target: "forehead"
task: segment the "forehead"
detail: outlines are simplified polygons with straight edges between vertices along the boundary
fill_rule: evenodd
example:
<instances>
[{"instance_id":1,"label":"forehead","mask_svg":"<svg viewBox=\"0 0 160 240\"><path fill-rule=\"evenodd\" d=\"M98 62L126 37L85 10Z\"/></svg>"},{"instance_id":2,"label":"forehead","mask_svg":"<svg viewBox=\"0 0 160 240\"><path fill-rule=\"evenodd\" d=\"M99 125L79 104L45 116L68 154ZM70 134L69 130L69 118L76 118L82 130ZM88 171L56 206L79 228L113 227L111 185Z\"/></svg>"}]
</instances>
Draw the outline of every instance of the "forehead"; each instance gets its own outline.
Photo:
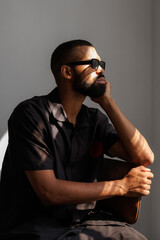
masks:
<instances>
[{"instance_id":1,"label":"forehead","mask_svg":"<svg viewBox=\"0 0 160 240\"><path fill-rule=\"evenodd\" d=\"M89 59L95 58L100 60L100 57L94 47L88 46L79 46L75 48L74 48L72 52L73 56L74 57L76 61L87 60L91 60Z\"/></svg>"}]
</instances>

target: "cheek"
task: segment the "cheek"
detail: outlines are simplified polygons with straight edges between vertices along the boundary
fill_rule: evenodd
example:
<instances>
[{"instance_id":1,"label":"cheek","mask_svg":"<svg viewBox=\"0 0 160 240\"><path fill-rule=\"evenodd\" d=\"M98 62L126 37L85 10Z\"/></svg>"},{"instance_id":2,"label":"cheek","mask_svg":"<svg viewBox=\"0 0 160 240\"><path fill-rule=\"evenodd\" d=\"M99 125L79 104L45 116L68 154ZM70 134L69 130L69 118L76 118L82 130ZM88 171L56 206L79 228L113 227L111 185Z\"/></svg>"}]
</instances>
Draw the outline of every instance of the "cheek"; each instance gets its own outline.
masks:
<instances>
[{"instance_id":1,"label":"cheek","mask_svg":"<svg viewBox=\"0 0 160 240\"><path fill-rule=\"evenodd\" d=\"M82 79L80 80L87 82L89 84L93 84L91 83L95 82L96 78L97 80L97 74L95 72L91 72L86 74L81 74L80 78Z\"/></svg>"}]
</instances>

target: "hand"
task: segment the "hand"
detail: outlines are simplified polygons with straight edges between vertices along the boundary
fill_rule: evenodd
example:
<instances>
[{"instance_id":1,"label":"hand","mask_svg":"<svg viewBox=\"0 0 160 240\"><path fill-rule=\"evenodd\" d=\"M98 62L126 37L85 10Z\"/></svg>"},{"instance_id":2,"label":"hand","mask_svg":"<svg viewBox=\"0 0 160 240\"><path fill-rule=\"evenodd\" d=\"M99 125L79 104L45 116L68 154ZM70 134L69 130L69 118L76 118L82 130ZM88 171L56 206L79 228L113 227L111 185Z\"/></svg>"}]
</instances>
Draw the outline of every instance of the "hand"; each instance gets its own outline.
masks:
<instances>
[{"instance_id":1,"label":"hand","mask_svg":"<svg viewBox=\"0 0 160 240\"><path fill-rule=\"evenodd\" d=\"M126 193L123 195L130 197L137 197L146 196L150 194L151 182L152 177L153 179L153 175L150 170L151 169L146 168L143 166L139 166L135 168L132 168L127 175L123 178L122 182L122 186L125 190Z\"/></svg>"},{"instance_id":2,"label":"hand","mask_svg":"<svg viewBox=\"0 0 160 240\"><path fill-rule=\"evenodd\" d=\"M91 98L91 100L97 103L103 108L103 105L106 104L111 97L111 85L106 79L106 84L105 82L106 87L105 94L104 92L103 96L96 98Z\"/></svg>"}]
</instances>

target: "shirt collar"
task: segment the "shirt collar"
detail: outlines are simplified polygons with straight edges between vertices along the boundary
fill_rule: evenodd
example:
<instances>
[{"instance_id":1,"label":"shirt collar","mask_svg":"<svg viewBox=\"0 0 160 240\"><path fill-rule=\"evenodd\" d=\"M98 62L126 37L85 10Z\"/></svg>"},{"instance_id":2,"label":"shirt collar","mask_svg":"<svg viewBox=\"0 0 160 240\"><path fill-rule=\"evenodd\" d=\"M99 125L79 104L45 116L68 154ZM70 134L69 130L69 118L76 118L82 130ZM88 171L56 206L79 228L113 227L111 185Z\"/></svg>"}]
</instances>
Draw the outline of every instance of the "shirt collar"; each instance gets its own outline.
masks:
<instances>
[{"instance_id":1,"label":"shirt collar","mask_svg":"<svg viewBox=\"0 0 160 240\"><path fill-rule=\"evenodd\" d=\"M58 89L57 87L47 95L47 98L50 110L51 113L56 120L62 122L69 122L67 116L67 115L64 109L62 104L61 103L59 95ZM89 108L84 105L82 105L82 107L77 117L77 124L75 124L79 127L89 126L90 124L90 115L88 109Z\"/></svg>"},{"instance_id":2,"label":"shirt collar","mask_svg":"<svg viewBox=\"0 0 160 240\"><path fill-rule=\"evenodd\" d=\"M64 109L62 104L60 102L59 94L57 86L52 92L47 95L48 102L51 114L52 113L54 117L54 118L61 122L63 122L68 121L67 116Z\"/></svg>"}]
</instances>

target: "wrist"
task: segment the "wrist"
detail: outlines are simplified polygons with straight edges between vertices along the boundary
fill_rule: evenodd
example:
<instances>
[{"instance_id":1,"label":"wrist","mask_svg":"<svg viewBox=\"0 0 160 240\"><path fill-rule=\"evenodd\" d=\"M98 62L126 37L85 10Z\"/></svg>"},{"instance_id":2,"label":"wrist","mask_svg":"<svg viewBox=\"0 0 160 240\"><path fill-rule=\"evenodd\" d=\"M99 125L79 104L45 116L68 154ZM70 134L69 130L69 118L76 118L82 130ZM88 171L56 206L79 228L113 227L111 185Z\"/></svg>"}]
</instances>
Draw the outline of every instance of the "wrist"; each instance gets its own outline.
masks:
<instances>
[{"instance_id":1,"label":"wrist","mask_svg":"<svg viewBox=\"0 0 160 240\"><path fill-rule=\"evenodd\" d=\"M120 179L120 180L107 181L105 182L103 191L102 195L104 199L107 198L119 196L121 196L125 195L125 188L123 186L122 181L124 181Z\"/></svg>"},{"instance_id":2,"label":"wrist","mask_svg":"<svg viewBox=\"0 0 160 240\"><path fill-rule=\"evenodd\" d=\"M119 179L121 180L117 180L115 181L118 189L118 196L123 196L127 193L126 192L125 186L124 179Z\"/></svg>"},{"instance_id":3,"label":"wrist","mask_svg":"<svg viewBox=\"0 0 160 240\"><path fill-rule=\"evenodd\" d=\"M127 180L124 176L124 178L118 181L120 181L121 192L121 196L125 196L128 192L127 185Z\"/></svg>"},{"instance_id":4,"label":"wrist","mask_svg":"<svg viewBox=\"0 0 160 240\"><path fill-rule=\"evenodd\" d=\"M106 113L110 112L110 110L114 107L112 107L114 103L114 101L112 97L110 96L106 96L108 97L105 97L101 103L100 104L100 105L102 108Z\"/></svg>"}]
</instances>

